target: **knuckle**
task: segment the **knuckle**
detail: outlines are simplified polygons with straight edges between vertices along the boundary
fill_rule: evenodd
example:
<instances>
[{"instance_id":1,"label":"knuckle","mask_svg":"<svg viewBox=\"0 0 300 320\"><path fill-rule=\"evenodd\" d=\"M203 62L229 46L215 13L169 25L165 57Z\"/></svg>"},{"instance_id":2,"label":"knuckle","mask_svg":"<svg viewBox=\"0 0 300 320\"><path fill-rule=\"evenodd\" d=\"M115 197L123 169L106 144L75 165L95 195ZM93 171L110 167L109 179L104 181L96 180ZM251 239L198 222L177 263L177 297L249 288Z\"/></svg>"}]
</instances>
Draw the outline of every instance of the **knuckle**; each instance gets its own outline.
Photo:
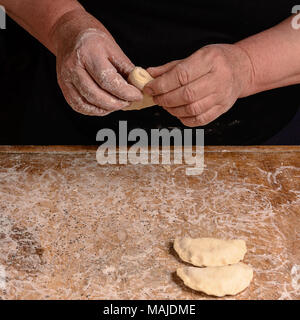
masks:
<instances>
[{"instance_id":1,"label":"knuckle","mask_svg":"<svg viewBox=\"0 0 300 320\"><path fill-rule=\"evenodd\" d=\"M70 91L70 87L68 85L64 85L62 88L62 92L65 98L65 99L71 108L76 112L86 115L93 115L92 113L91 106L89 106L86 102L85 104L84 98L79 95L75 94Z\"/></svg>"},{"instance_id":2,"label":"knuckle","mask_svg":"<svg viewBox=\"0 0 300 320\"><path fill-rule=\"evenodd\" d=\"M210 45L203 48L204 52L204 58L206 62L206 63L210 64L218 62L224 59L224 54L222 49L216 45Z\"/></svg>"},{"instance_id":3,"label":"knuckle","mask_svg":"<svg viewBox=\"0 0 300 320\"><path fill-rule=\"evenodd\" d=\"M195 119L197 123L199 123L201 125L205 125L211 122L212 121L212 117L204 113L205 114L201 114L195 117L197 118Z\"/></svg>"},{"instance_id":4,"label":"knuckle","mask_svg":"<svg viewBox=\"0 0 300 320\"><path fill-rule=\"evenodd\" d=\"M67 96L66 100L73 110L79 113L88 115L87 110L89 108L86 108L84 102L80 99L79 95L78 97L73 97Z\"/></svg>"},{"instance_id":5,"label":"knuckle","mask_svg":"<svg viewBox=\"0 0 300 320\"><path fill-rule=\"evenodd\" d=\"M76 83L76 85L79 90L80 93L84 99L88 102L92 104L98 103L99 102L99 98L94 90L90 89L84 82L80 81Z\"/></svg>"},{"instance_id":6,"label":"knuckle","mask_svg":"<svg viewBox=\"0 0 300 320\"><path fill-rule=\"evenodd\" d=\"M186 67L186 66L181 63L178 63L175 68L175 73L178 81L181 86L183 86L189 83L190 81L190 76L188 71Z\"/></svg>"},{"instance_id":7,"label":"knuckle","mask_svg":"<svg viewBox=\"0 0 300 320\"><path fill-rule=\"evenodd\" d=\"M207 54L211 59L215 59L222 56L223 54L223 53L220 47L219 47L215 45L212 45L207 47Z\"/></svg>"},{"instance_id":8,"label":"knuckle","mask_svg":"<svg viewBox=\"0 0 300 320\"><path fill-rule=\"evenodd\" d=\"M81 106L76 100L69 98L70 99L66 99L68 103L74 111L75 111L80 113L81 107Z\"/></svg>"},{"instance_id":9,"label":"knuckle","mask_svg":"<svg viewBox=\"0 0 300 320\"><path fill-rule=\"evenodd\" d=\"M156 83L156 87L155 85L154 90L157 91L155 92L159 94L164 93L166 92L166 88L165 81L162 79L158 80Z\"/></svg>"},{"instance_id":10,"label":"knuckle","mask_svg":"<svg viewBox=\"0 0 300 320\"><path fill-rule=\"evenodd\" d=\"M98 103L99 100L96 94L95 93L90 91L86 88L85 89L82 93L83 98L85 98L89 103L94 104Z\"/></svg>"},{"instance_id":11,"label":"knuckle","mask_svg":"<svg viewBox=\"0 0 300 320\"><path fill-rule=\"evenodd\" d=\"M107 69L105 70L101 70L100 72L96 73L96 70L94 75L97 80L98 85L100 85L100 87L108 87L112 85L113 75L113 70Z\"/></svg>"},{"instance_id":12,"label":"knuckle","mask_svg":"<svg viewBox=\"0 0 300 320\"><path fill-rule=\"evenodd\" d=\"M97 103L95 102L99 101L99 98L95 91L90 89L87 85L83 83L79 83L78 85L80 89L80 92L84 99L85 98L88 102L93 103Z\"/></svg>"},{"instance_id":13,"label":"knuckle","mask_svg":"<svg viewBox=\"0 0 300 320\"><path fill-rule=\"evenodd\" d=\"M196 104L189 104L191 105L187 105L186 108L186 113L190 116L195 116L200 113L199 112L198 108Z\"/></svg>"},{"instance_id":14,"label":"knuckle","mask_svg":"<svg viewBox=\"0 0 300 320\"><path fill-rule=\"evenodd\" d=\"M70 106L76 111L80 113L83 108L83 103L81 102L79 98L70 98L68 102L69 102Z\"/></svg>"},{"instance_id":15,"label":"knuckle","mask_svg":"<svg viewBox=\"0 0 300 320\"><path fill-rule=\"evenodd\" d=\"M157 105L162 106L168 106L168 99L164 96L166 95L162 95L154 97L154 101Z\"/></svg>"},{"instance_id":16,"label":"knuckle","mask_svg":"<svg viewBox=\"0 0 300 320\"><path fill-rule=\"evenodd\" d=\"M183 90L182 96L184 101L187 103L190 103L195 101L196 94L194 89L189 86L185 86Z\"/></svg>"}]
</instances>

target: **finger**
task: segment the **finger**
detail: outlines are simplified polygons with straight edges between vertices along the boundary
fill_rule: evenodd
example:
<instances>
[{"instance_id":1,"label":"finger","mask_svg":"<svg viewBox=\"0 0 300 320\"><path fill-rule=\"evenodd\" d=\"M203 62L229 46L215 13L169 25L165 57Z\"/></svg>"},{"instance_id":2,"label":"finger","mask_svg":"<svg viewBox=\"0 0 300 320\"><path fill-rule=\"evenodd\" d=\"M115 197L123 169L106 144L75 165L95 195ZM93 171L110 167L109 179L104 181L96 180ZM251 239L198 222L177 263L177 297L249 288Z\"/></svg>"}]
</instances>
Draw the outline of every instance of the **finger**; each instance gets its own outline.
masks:
<instances>
[{"instance_id":1,"label":"finger","mask_svg":"<svg viewBox=\"0 0 300 320\"><path fill-rule=\"evenodd\" d=\"M154 96L154 102L158 105L165 107L176 107L185 105L190 104L197 101L202 99L209 95L213 94L216 90L214 81L213 80L213 75L209 73L201 78L198 79L190 83L175 90L158 96Z\"/></svg>"},{"instance_id":2,"label":"finger","mask_svg":"<svg viewBox=\"0 0 300 320\"><path fill-rule=\"evenodd\" d=\"M191 117L196 116L203 113L207 111L211 108L216 105L216 99L214 95L211 95L204 98L203 99L187 105L177 107L165 108L169 113L178 118L185 117Z\"/></svg>"},{"instance_id":3,"label":"finger","mask_svg":"<svg viewBox=\"0 0 300 320\"><path fill-rule=\"evenodd\" d=\"M180 62L171 69L165 73L155 79L145 86L144 92L150 95L160 95L169 92L187 84L197 79L210 72L212 67L210 63L207 63L206 59L202 59L202 55L199 51L188 58Z\"/></svg>"},{"instance_id":4,"label":"finger","mask_svg":"<svg viewBox=\"0 0 300 320\"><path fill-rule=\"evenodd\" d=\"M90 59L90 61L86 63L85 67L90 75L100 87L109 93L120 99L132 102L142 100L143 96L140 90L131 85L117 72L116 68L112 65L110 61L106 59L101 59L100 60L98 56L97 59Z\"/></svg>"},{"instance_id":5,"label":"finger","mask_svg":"<svg viewBox=\"0 0 300 320\"><path fill-rule=\"evenodd\" d=\"M108 111L113 111L124 108L129 105L129 102L121 100L100 88L90 76L86 71L86 70L82 68L78 68L73 78L73 84L79 92L81 96L85 98L90 104Z\"/></svg>"},{"instance_id":6,"label":"finger","mask_svg":"<svg viewBox=\"0 0 300 320\"><path fill-rule=\"evenodd\" d=\"M127 79L127 78L132 70L133 70L135 66L134 65L130 60L124 53L120 47L116 44L108 49L109 55L109 59L110 61L121 74Z\"/></svg>"},{"instance_id":7,"label":"finger","mask_svg":"<svg viewBox=\"0 0 300 320\"><path fill-rule=\"evenodd\" d=\"M220 105L216 105L204 113L196 116L194 117L182 117L178 119L186 126L191 127L203 126L208 124L216 119L224 113L224 107Z\"/></svg>"},{"instance_id":8,"label":"finger","mask_svg":"<svg viewBox=\"0 0 300 320\"><path fill-rule=\"evenodd\" d=\"M86 115L93 116L104 116L108 114L109 112L103 109L94 106L89 103L86 99L82 97L78 91L74 86L72 83L60 83L61 88L64 96L69 105L73 108L72 109L79 113Z\"/></svg>"},{"instance_id":9,"label":"finger","mask_svg":"<svg viewBox=\"0 0 300 320\"><path fill-rule=\"evenodd\" d=\"M147 73L148 71L150 75L155 78L170 70L182 60L176 60L171 62L170 62L161 66L155 67L151 67L147 68Z\"/></svg>"}]
</instances>

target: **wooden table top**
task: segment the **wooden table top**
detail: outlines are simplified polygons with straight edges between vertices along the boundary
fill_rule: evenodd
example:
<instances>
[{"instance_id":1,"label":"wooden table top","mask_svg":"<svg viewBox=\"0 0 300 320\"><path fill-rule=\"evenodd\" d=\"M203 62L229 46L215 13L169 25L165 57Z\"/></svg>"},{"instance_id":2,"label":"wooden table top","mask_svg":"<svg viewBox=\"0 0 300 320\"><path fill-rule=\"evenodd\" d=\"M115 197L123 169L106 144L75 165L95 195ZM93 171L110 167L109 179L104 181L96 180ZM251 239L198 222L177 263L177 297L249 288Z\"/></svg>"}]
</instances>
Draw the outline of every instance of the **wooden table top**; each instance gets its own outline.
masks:
<instances>
[{"instance_id":1,"label":"wooden table top","mask_svg":"<svg viewBox=\"0 0 300 320\"><path fill-rule=\"evenodd\" d=\"M240 238L246 240L248 251L244 260L254 268L254 278L249 288L236 296L224 299L300 299L300 147L205 147L205 172L198 176L186 176L185 171L186 165L100 165L96 162L95 147L19 147L1 146L0 151L0 299L211 299L213 298L186 288L175 274L176 268L185 265L179 259L172 248L173 239L178 236L232 238Z\"/></svg>"}]
</instances>

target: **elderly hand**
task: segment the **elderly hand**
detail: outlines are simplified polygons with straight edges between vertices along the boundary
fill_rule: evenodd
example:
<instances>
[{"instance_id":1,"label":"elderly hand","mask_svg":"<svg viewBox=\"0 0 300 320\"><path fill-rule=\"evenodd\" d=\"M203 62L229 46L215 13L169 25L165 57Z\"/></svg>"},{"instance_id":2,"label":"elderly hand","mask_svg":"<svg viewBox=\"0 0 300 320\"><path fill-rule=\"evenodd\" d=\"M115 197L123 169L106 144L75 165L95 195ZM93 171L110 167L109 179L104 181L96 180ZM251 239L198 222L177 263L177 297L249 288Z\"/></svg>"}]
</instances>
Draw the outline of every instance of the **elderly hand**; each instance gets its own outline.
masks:
<instances>
[{"instance_id":1,"label":"elderly hand","mask_svg":"<svg viewBox=\"0 0 300 320\"><path fill-rule=\"evenodd\" d=\"M238 98L245 96L247 89L251 84L253 79L253 68L249 57L245 51L236 45L218 44L204 47L186 59L172 62L162 66L148 69L148 71L155 79L145 86L144 92L153 96L155 103L161 106L173 115L180 119L184 125L192 127L206 125L220 116L231 108Z\"/></svg>"},{"instance_id":2,"label":"elderly hand","mask_svg":"<svg viewBox=\"0 0 300 320\"><path fill-rule=\"evenodd\" d=\"M72 28L68 26L60 26L58 31L55 36L57 47L57 72L58 82L61 88L65 98L71 107L78 112L86 115L103 116L109 113L127 107L133 101L141 100L143 96L139 90L126 82L128 74L133 70L134 66L119 47L110 34L97 27L89 28L84 28L78 32L78 28L74 28L76 31L72 33Z\"/></svg>"}]
</instances>

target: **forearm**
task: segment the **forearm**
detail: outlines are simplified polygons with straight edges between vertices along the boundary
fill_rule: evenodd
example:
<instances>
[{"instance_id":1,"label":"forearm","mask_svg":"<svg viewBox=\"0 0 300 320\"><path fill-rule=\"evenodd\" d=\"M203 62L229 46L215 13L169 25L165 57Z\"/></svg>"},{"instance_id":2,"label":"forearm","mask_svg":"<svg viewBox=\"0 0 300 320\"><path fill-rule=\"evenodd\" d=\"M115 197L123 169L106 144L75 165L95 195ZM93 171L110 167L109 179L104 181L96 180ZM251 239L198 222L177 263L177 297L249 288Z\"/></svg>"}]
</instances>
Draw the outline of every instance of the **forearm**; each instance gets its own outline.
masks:
<instances>
[{"instance_id":1,"label":"forearm","mask_svg":"<svg viewBox=\"0 0 300 320\"><path fill-rule=\"evenodd\" d=\"M76 35L76 31L80 32L84 28L91 28L95 27L105 29L100 22L87 13L77 0L0 0L0 4L4 6L9 16L36 38L52 52L56 55L56 43L54 34L59 26L66 25L69 27L64 29L64 33L59 31L60 36L67 37L74 35Z\"/></svg>"},{"instance_id":2,"label":"forearm","mask_svg":"<svg viewBox=\"0 0 300 320\"><path fill-rule=\"evenodd\" d=\"M278 25L261 33L254 35L235 44L243 49L248 55L251 61L253 68L252 78L249 85L242 94L243 97L271 89L300 83L300 30L293 29L291 24L292 16Z\"/></svg>"}]
</instances>

